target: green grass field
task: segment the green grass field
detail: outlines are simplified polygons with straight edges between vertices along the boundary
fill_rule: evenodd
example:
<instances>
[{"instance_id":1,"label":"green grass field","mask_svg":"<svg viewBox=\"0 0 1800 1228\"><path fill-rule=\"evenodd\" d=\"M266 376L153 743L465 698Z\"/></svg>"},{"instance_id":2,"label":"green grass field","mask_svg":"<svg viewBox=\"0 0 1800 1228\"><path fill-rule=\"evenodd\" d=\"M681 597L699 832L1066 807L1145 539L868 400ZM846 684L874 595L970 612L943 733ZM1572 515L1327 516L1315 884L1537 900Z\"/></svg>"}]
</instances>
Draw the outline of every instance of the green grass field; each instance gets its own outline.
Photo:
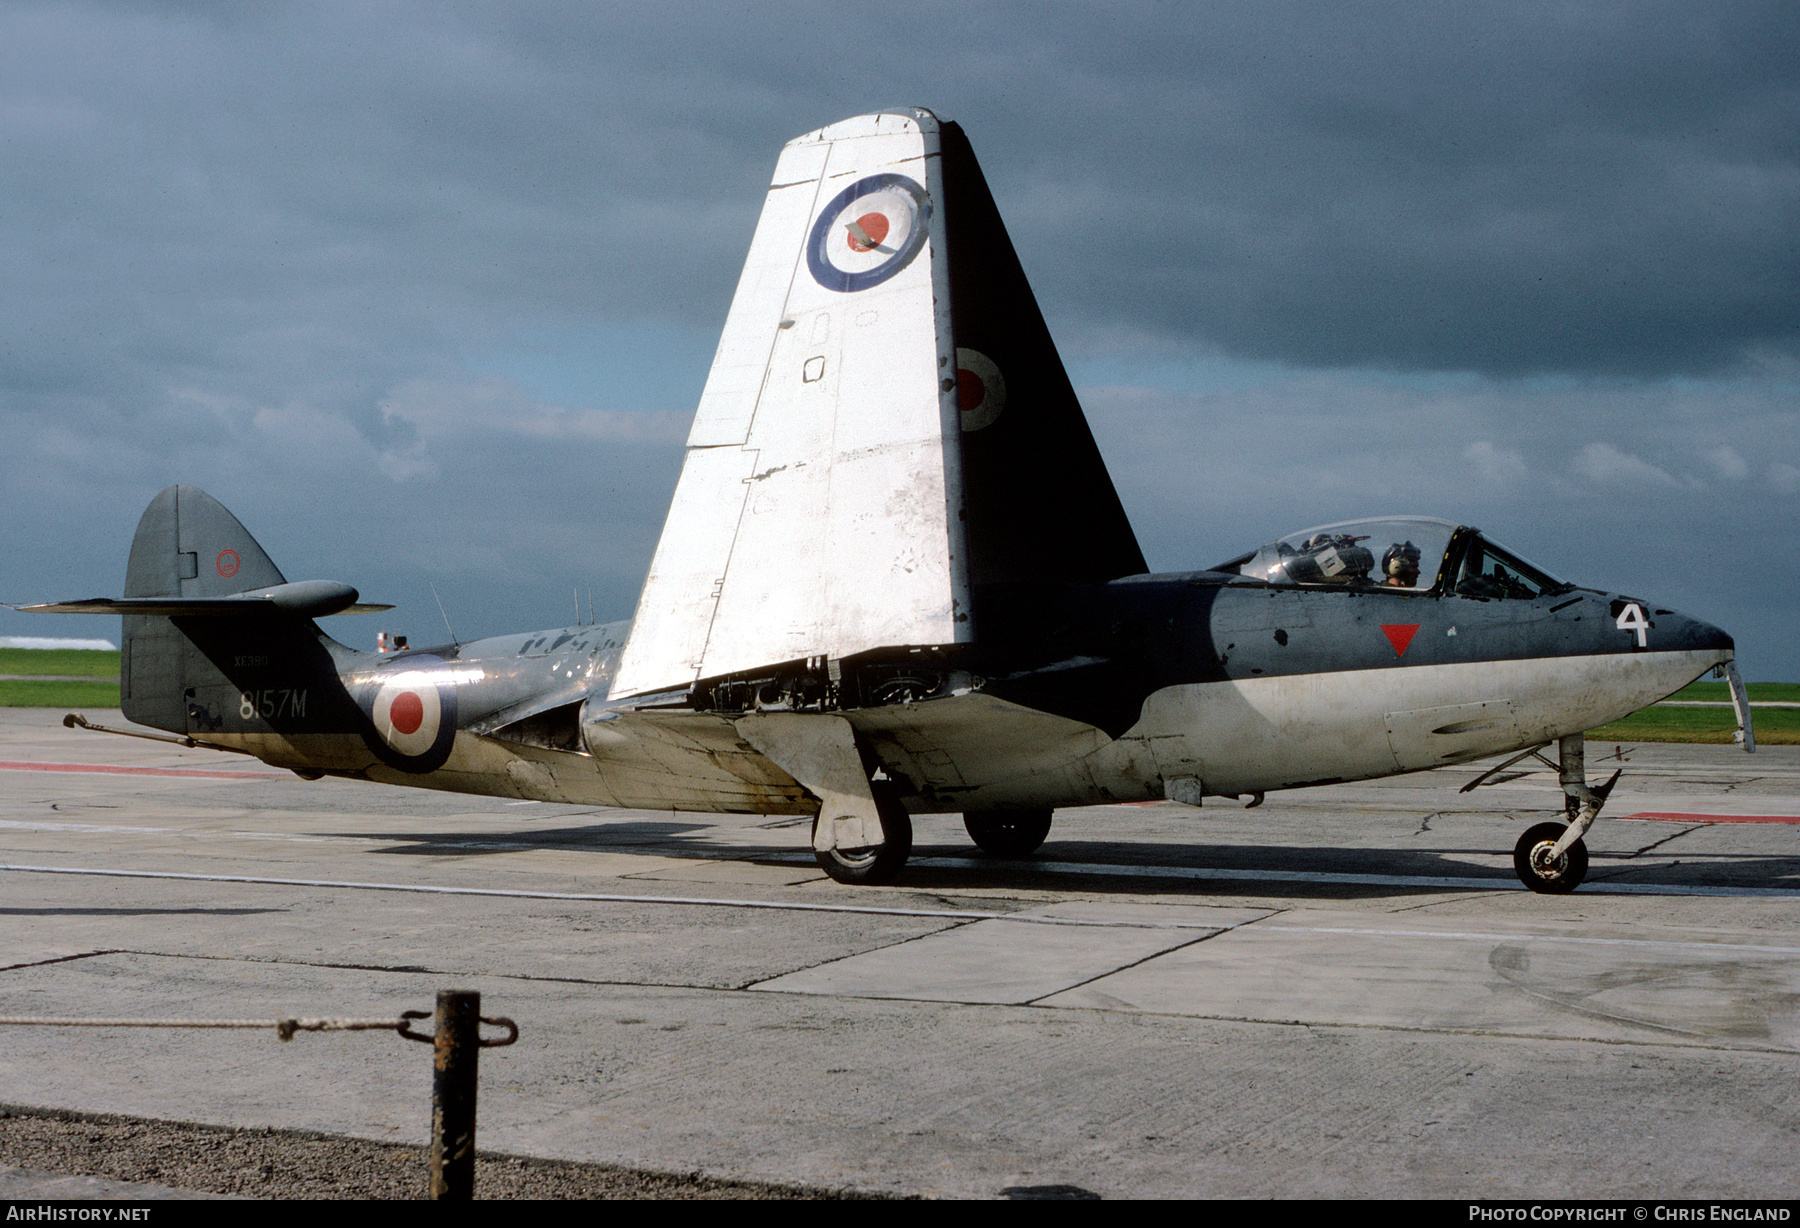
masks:
<instances>
[{"instance_id":1,"label":"green grass field","mask_svg":"<svg viewBox=\"0 0 1800 1228\"><path fill-rule=\"evenodd\" d=\"M118 680L121 653L117 651L70 649L36 649L0 648L0 675L51 675L43 679L0 680L0 707L118 708L120 702ZM69 676L80 676L80 681L64 680Z\"/></svg>"},{"instance_id":2,"label":"green grass field","mask_svg":"<svg viewBox=\"0 0 1800 1228\"><path fill-rule=\"evenodd\" d=\"M1693 708L1654 706L1612 723L1587 732L1590 740L1650 742L1731 743L1737 725L1731 707ZM1800 744L1800 709L1759 708L1753 711L1754 732L1758 744L1779 745ZM1800 684L1752 683L1746 686L1752 701L1800 702ZM1723 682L1702 682L1691 684L1670 699L1730 703L1729 686Z\"/></svg>"},{"instance_id":3,"label":"green grass field","mask_svg":"<svg viewBox=\"0 0 1800 1228\"><path fill-rule=\"evenodd\" d=\"M121 653L115 650L0 648L0 675L77 675L89 677L118 679Z\"/></svg>"},{"instance_id":4,"label":"green grass field","mask_svg":"<svg viewBox=\"0 0 1800 1228\"><path fill-rule=\"evenodd\" d=\"M119 703L118 677L121 653L114 651L0 648L0 675L78 675L95 681L37 680L0 680L0 707L116 708ZM1589 732L1590 739L1623 742L1672 742L1731 743L1736 721L1731 708L1652 707ZM1769 744L1800 744L1800 709L1756 709L1754 720L1757 741ZM1752 700L1800 702L1800 684L1752 683L1748 688ZM1724 682L1700 682L1683 689L1672 699L1729 702L1729 688Z\"/></svg>"},{"instance_id":5,"label":"green grass field","mask_svg":"<svg viewBox=\"0 0 1800 1228\"><path fill-rule=\"evenodd\" d=\"M104 708L117 709L120 704L120 691L116 681L0 680L0 707L39 707L62 708L71 710Z\"/></svg>"}]
</instances>

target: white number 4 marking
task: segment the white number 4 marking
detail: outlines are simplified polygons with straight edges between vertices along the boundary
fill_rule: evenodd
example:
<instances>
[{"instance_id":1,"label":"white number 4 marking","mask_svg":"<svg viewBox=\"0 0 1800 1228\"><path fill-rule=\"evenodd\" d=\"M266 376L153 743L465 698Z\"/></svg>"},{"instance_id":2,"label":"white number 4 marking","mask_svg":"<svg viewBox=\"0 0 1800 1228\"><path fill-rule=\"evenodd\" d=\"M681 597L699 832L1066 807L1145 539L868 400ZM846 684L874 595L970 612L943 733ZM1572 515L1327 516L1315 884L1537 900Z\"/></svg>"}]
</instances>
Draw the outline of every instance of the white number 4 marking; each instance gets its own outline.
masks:
<instances>
[{"instance_id":1,"label":"white number 4 marking","mask_svg":"<svg viewBox=\"0 0 1800 1228\"><path fill-rule=\"evenodd\" d=\"M1635 633L1638 648L1647 648L1647 632L1650 624L1642 608L1638 603L1632 602L1626 604L1618 616L1616 624L1620 630L1630 634Z\"/></svg>"}]
</instances>

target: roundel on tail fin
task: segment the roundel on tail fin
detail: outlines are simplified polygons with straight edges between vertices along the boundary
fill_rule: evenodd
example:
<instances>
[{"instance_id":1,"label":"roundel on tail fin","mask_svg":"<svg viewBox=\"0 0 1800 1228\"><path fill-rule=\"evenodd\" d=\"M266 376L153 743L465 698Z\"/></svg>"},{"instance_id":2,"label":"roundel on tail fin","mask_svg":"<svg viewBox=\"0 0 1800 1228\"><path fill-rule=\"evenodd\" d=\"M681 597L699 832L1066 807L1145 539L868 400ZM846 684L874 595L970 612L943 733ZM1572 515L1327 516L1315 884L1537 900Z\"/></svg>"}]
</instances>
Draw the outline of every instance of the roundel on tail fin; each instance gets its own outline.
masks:
<instances>
[{"instance_id":1,"label":"roundel on tail fin","mask_svg":"<svg viewBox=\"0 0 1800 1228\"><path fill-rule=\"evenodd\" d=\"M996 364L982 352L959 346L956 351L958 396L962 431L971 432L990 426L999 416L1006 402L1005 380Z\"/></svg>"},{"instance_id":2,"label":"roundel on tail fin","mask_svg":"<svg viewBox=\"0 0 1800 1228\"><path fill-rule=\"evenodd\" d=\"M886 173L862 178L835 196L815 220L806 248L808 268L815 280L830 291L854 292L880 285L904 269L920 253L928 236L930 203L923 186L905 175Z\"/></svg>"},{"instance_id":3,"label":"roundel on tail fin","mask_svg":"<svg viewBox=\"0 0 1800 1228\"><path fill-rule=\"evenodd\" d=\"M358 701L371 723L363 738L381 761L402 771L421 774L437 770L448 760L456 729L456 688L444 675L445 661L432 655L407 656L369 682Z\"/></svg>"}]
</instances>

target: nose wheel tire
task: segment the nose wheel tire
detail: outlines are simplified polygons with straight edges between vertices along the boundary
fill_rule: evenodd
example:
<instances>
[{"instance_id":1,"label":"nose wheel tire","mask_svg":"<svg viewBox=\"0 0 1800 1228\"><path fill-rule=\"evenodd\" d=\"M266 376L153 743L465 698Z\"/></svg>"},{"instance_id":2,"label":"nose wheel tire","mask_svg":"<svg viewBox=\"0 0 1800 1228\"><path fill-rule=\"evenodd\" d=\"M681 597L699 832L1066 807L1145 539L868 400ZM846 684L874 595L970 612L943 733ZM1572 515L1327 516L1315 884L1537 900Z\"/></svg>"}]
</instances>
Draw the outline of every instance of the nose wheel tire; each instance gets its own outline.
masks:
<instances>
[{"instance_id":1,"label":"nose wheel tire","mask_svg":"<svg viewBox=\"0 0 1800 1228\"><path fill-rule=\"evenodd\" d=\"M1046 808L965 813L964 818L965 829L978 847L992 856L1015 858L1028 856L1039 848L1047 837L1052 823L1053 811Z\"/></svg>"},{"instance_id":2,"label":"nose wheel tire","mask_svg":"<svg viewBox=\"0 0 1800 1228\"><path fill-rule=\"evenodd\" d=\"M1588 856L1584 841L1578 839L1560 856L1551 858L1551 850L1567 829L1562 823L1544 823L1532 827L1525 832L1515 847L1514 860L1515 871L1523 883L1536 893L1561 894L1570 892L1584 880L1588 866Z\"/></svg>"},{"instance_id":3,"label":"nose wheel tire","mask_svg":"<svg viewBox=\"0 0 1800 1228\"><path fill-rule=\"evenodd\" d=\"M881 821L884 843L874 848L836 848L823 852L815 850L815 858L827 875L837 882L853 885L879 885L893 881L905 865L910 855L912 844L912 826L910 818L898 802L883 796L884 790L876 790L877 812Z\"/></svg>"}]
</instances>

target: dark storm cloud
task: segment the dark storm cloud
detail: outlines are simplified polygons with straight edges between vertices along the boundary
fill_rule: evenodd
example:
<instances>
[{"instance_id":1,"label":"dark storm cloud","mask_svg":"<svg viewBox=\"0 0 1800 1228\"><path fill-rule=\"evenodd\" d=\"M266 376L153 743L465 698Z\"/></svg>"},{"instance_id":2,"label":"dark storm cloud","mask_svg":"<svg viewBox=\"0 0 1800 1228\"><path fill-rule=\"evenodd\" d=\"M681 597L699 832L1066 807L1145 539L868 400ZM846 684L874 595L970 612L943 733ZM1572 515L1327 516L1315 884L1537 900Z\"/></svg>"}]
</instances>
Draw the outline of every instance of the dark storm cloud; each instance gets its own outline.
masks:
<instances>
[{"instance_id":1,"label":"dark storm cloud","mask_svg":"<svg viewBox=\"0 0 1800 1228\"><path fill-rule=\"evenodd\" d=\"M1065 265L1046 280L1065 297L1084 297L1093 321L1130 322L1183 343L1210 342L1229 352L1294 363L1519 372L1654 374L1716 370L1761 347L1792 348L1800 312L1800 179L1792 134L1800 117L1800 75L1788 50L1800 43L1800 12L1788 7L1523 6L1256 6L1193 24L1157 73L1117 70L1120 88L1089 91L1073 141L1039 169L1035 189L1056 201L1042 215L1059 233L1058 253L1101 250L1106 258ZM1044 266L1057 268L1034 233L1026 245Z\"/></svg>"},{"instance_id":2,"label":"dark storm cloud","mask_svg":"<svg viewBox=\"0 0 1800 1228\"><path fill-rule=\"evenodd\" d=\"M1047 293L1079 323L1292 363L1521 372L1648 374L1715 371L1760 348L1792 349L1800 312L1800 174L1793 135L1800 123L1800 11L1788 5L1269 5L941 6L882 23L878 38L836 6L785 7L786 20L739 27L707 11L591 19L572 30L565 11L521 10L504 35L532 61L554 63L573 92L614 77L623 58L657 64L654 86L628 74L630 98L604 98L688 157L671 180L630 177L705 202L713 170L745 173L717 138L757 154L805 115L821 122L881 100L924 102L966 123L1000 191L1020 246ZM713 247L668 256L675 269Z\"/></svg>"},{"instance_id":3,"label":"dark storm cloud","mask_svg":"<svg viewBox=\"0 0 1800 1228\"><path fill-rule=\"evenodd\" d=\"M729 293L773 149L794 132L882 102L925 102L966 123L1002 195L1019 245L1057 316L1083 329L1302 364L1655 374L1711 371L1759 348L1791 349L1800 315L1800 178L1792 133L1800 129L1800 11L1785 5L1232 6L928 7L871 34L837 6L785 6L778 17L695 5L662 12L529 4L455 7L271 6L13 7L4 57L6 293L15 300L0 331L9 386L154 397L169 372L231 372L265 398L311 384L371 415L385 379L527 320L577 313L716 321Z\"/></svg>"}]
</instances>

